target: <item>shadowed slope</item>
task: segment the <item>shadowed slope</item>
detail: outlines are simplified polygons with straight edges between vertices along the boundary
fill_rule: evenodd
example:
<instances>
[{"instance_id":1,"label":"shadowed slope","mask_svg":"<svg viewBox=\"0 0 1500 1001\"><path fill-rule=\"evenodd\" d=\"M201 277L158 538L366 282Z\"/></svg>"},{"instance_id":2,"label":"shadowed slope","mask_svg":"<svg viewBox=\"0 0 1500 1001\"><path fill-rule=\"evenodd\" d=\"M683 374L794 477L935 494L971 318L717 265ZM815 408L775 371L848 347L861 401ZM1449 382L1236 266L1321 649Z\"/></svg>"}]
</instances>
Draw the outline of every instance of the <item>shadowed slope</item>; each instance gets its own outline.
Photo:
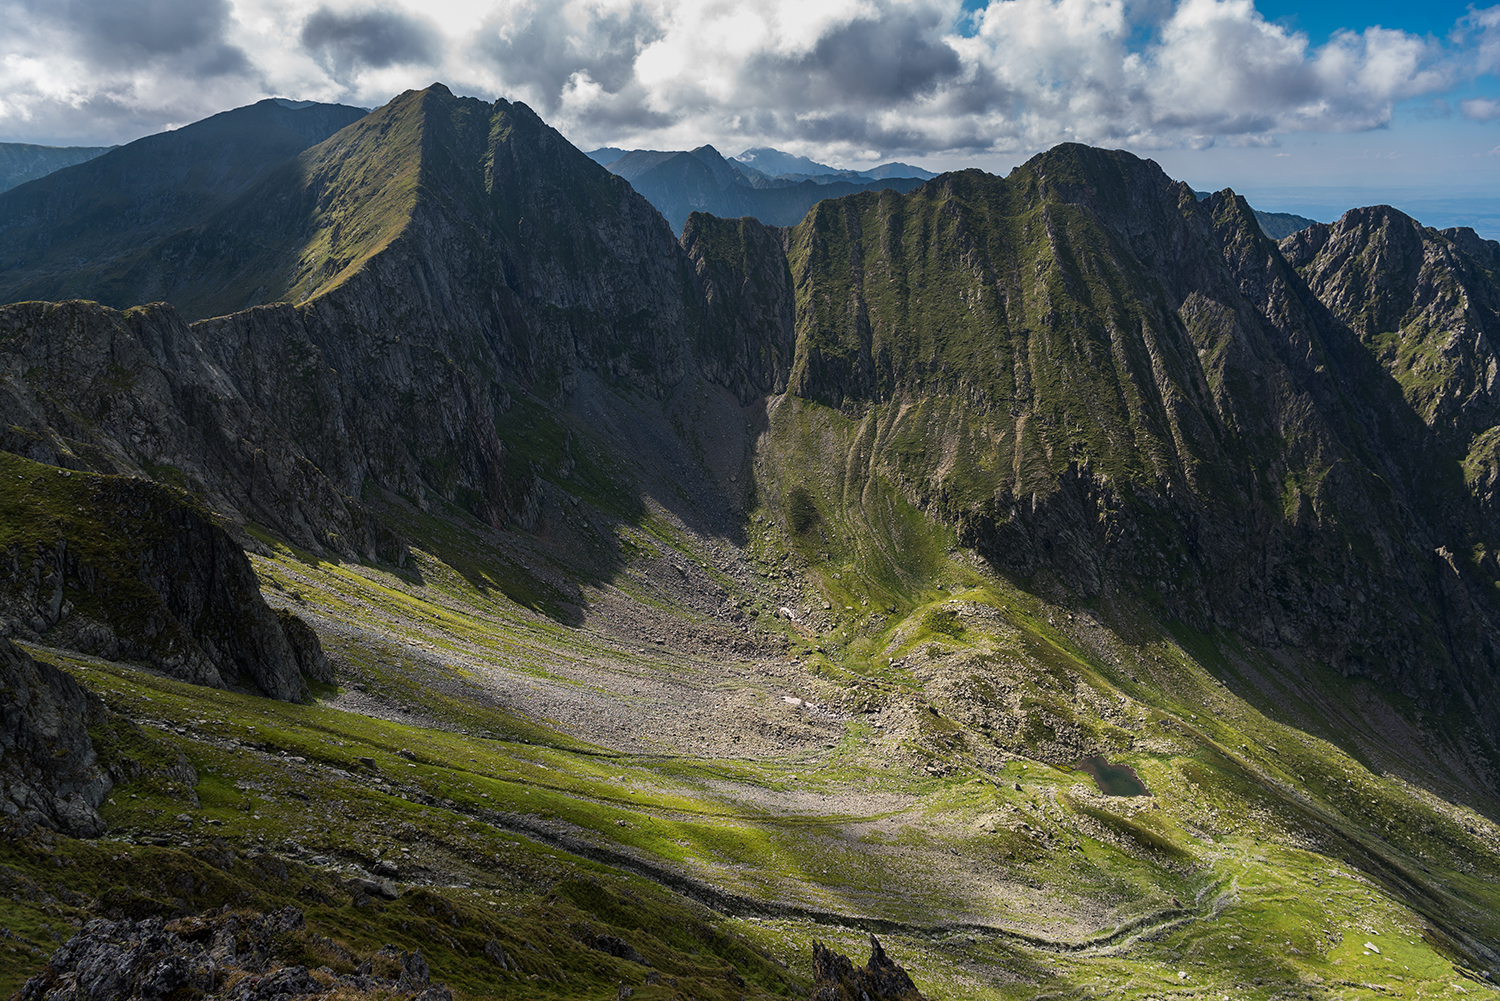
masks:
<instances>
[{"instance_id":1,"label":"shadowed slope","mask_svg":"<svg viewBox=\"0 0 1500 1001\"><path fill-rule=\"evenodd\" d=\"M365 114L364 110L336 105L313 105L295 110L271 99L168 132L147 137L80 164L60 170L0 195L0 300L90 298L121 307L164 298L181 299L197 276L177 274L178 262L161 259L155 248L162 239L201 222L277 167Z\"/></svg>"},{"instance_id":2,"label":"shadowed slope","mask_svg":"<svg viewBox=\"0 0 1500 1001\"><path fill-rule=\"evenodd\" d=\"M63 168L88 161L109 151L115 147L61 147L20 143L0 143L0 192L6 191L28 181L39 178Z\"/></svg>"}]
</instances>

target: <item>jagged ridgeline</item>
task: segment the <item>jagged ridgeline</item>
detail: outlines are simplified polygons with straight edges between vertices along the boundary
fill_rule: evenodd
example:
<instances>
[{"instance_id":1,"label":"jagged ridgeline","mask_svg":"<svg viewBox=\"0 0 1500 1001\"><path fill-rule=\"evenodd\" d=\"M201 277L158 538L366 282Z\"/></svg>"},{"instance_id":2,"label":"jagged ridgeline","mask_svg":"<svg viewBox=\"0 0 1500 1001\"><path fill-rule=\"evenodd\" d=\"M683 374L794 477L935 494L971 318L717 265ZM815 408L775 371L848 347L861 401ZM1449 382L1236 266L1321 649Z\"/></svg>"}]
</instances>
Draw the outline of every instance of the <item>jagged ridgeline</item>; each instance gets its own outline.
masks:
<instances>
[{"instance_id":1,"label":"jagged ridgeline","mask_svg":"<svg viewBox=\"0 0 1500 1001\"><path fill-rule=\"evenodd\" d=\"M282 302L184 326L169 306L116 314L96 307L21 305L6 310L7 447L50 462L68 454L101 471L171 469L236 520L262 523L301 545L392 560L401 546L359 502L370 489L458 503L493 526L526 515L535 476L495 432L517 386L545 400L567 400L584 372L659 400L702 375L746 402L777 393L773 417L825 406L860 426L855 455L823 455L846 508L869 476L885 476L1008 575L1087 600L1128 601L1203 631L1218 625L1265 647L1299 649L1344 671L1385 679L1429 707L1471 712L1496 734L1495 664L1494 361L1484 334L1493 324L1495 245L1467 234L1426 231L1390 210L1371 210L1290 238L1293 267L1232 192L1200 199L1147 160L1078 146L1060 146L1002 178L966 170L904 194L888 190L823 201L791 230L692 215L679 245L659 215L624 182L582 155L524 105L457 99L441 86L406 94L246 184L210 215L143 251L174 277L166 293L190 317L259 302ZM82 267L70 286L123 306L161 287L90 278ZM0 228L16 224L39 181L0 198ZM73 169L106 175L128 146Z\"/></svg>"},{"instance_id":2,"label":"jagged ridgeline","mask_svg":"<svg viewBox=\"0 0 1500 1001\"><path fill-rule=\"evenodd\" d=\"M457 502L496 526L525 505L526 471L507 479L494 421L517 381L552 396L568 387L580 368L600 371L649 396L659 396L684 378L695 338L695 275L660 216L623 182L582 156L524 106L455 99L441 87L405 95L274 170L207 221L176 234L150 252L171 265L182 300L120 314L88 305L11 306L5 318L11 448L42 458L88 452L90 465L109 471L169 467L236 519L261 523L301 545L375 557L393 555L356 501L367 487L391 489L425 506L429 494ZM259 301L298 302L251 309L186 326L180 318ZM132 440L120 423L145 420L153 431L142 441ZM121 306L148 289L138 287L113 299ZM740 378L742 371L726 361L725 379Z\"/></svg>"},{"instance_id":3,"label":"jagged ridgeline","mask_svg":"<svg viewBox=\"0 0 1500 1001\"><path fill-rule=\"evenodd\" d=\"M1497 331L1500 245L1377 208L1271 242L1244 201L1228 191L1203 198L1131 154L1061 145L1002 178L974 171L819 202L793 227L689 214L679 239L657 209L520 104L459 99L437 85L369 113L324 110L299 133L283 103L256 112L295 140L203 187L215 193L120 237L90 227L88 212L162 193L124 191L134 144L0 195L0 291L23 300L0 308L0 537L6 624L31 656L66 663L115 707L193 723L159 728L204 760L201 810L246 845L270 831L309 861L293 873L308 919L444 940L429 920L467 871L537 890L518 933L486 903L464 902L464 945L433 961L524 996L577 996L627 971L648 991L670 961L722 996L801 989L762 954L659 909L637 875L743 916L888 926L921 937L955 971L992 946L995 967L1041 985L1067 961L1078 993L1136 980L1138 956L1162 994L1201 972L1180 959L1213 936L1223 984L1384 971L1382 954L1335 928L1399 913L1402 954L1435 982L1457 962L1499 971L1493 884L1500 711ZM203 691L113 663L123 658L187 679L294 697L336 668L341 709ZM149 147L173 191L210 141L192 127ZM373 880L331 881L327 853L432 881L419 895ZM225 610L246 604L250 560L273 605L306 609L328 656L302 621L254 605L254 638ZM1074 771L1086 759L1134 777L1125 807ZM97 785L99 822L151 824L145 803L111 802ZM274 652L275 676L256 677L255 642ZM254 898L272 914L292 901L279 890ZM220 907L239 877L195 902ZM308 827L311 796L335 826ZM743 926L765 949L782 931Z\"/></svg>"},{"instance_id":4,"label":"jagged ridgeline","mask_svg":"<svg viewBox=\"0 0 1500 1001\"><path fill-rule=\"evenodd\" d=\"M961 539L1017 579L1047 581L1078 598L1142 602L1201 631L1224 626L1262 646L1300 649L1345 671L1383 678L1429 706L1475 712L1492 738L1496 730L1495 564L1493 355L1485 334L1495 327L1495 245L1466 233L1427 231L1391 210L1370 210L1291 238L1291 251L1314 279L1322 300L1259 229L1245 201L1226 191L1201 202L1154 165L1128 155L1066 145L1036 158L1003 179L973 171L947 175L910 194L867 194L821 203L786 238L796 297L796 347L788 398L839 409L860 427L856 454L827 460L887 475L915 500L958 527Z\"/></svg>"}]
</instances>

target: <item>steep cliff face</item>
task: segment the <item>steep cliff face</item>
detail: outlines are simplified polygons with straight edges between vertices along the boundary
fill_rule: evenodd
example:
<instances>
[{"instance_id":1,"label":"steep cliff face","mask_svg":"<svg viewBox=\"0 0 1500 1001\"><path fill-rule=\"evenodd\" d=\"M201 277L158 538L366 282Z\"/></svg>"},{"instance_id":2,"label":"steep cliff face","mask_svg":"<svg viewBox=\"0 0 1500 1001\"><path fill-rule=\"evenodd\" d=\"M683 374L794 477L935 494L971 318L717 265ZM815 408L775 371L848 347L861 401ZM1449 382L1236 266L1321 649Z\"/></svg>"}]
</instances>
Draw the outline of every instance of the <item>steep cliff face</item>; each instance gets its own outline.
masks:
<instances>
[{"instance_id":1,"label":"steep cliff face","mask_svg":"<svg viewBox=\"0 0 1500 1001\"><path fill-rule=\"evenodd\" d=\"M1318 224L1283 241L1280 249L1322 302L1360 338L1396 381L1423 422L1449 440L1492 427L1500 416L1500 374L1493 341L1500 327L1500 244L1480 239L1470 230L1435 231L1387 206L1351 210L1333 225Z\"/></svg>"},{"instance_id":2,"label":"steep cliff face","mask_svg":"<svg viewBox=\"0 0 1500 1001\"><path fill-rule=\"evenodd\" d=\"M1123 154L1066 146L1037 157L1004 180L973 172L945 176L908 195L865 195L823 203L788 237L797 297L797 348L789 389L872 423L872 465L959 528L962 537L1005 571L1026 579L1044 571L1079 596L1136 594L1202 629L1216 621L1266 646L1289 645L1350 671L1382 677L1431 705L1467 705L1500 732L1492 698L1500 655L1492 640L1493 601L1459 556L1470 542L1432 504L1424 425L1355 333L1325 306L1258 228L1245 202L1225 192L1201 202L1151 163Z\"/></svg>"},{"instance_id":3,"label":"steep cliff face","mask_svg":"<svg viewBox=\"0 0 1500 1001\"><path fill-rule=\"evenodd\" d=\"M303 673L327 673L319 641L302 622L280 619L261 598L256 577L239 545L202 510L172 490L131 478L78 473L0 452L0 633L109 658L142 661L183 680L218 687L238 685L280 700L298 700L306 695Z\"/></svg>"},{"instance_id":4,"label":"steep cliff face","mask_svg":"<svg viewBox=\"0 0 1500 1001\"><path fill-rule=\"evenodd\" d=\"M1500 468L1495 427L1500 420L1500 364L1495 345L1500 329L1500 244L1478 238L1470 229L1433 230L1386 206L1352 210L1332 225L1317 225L1282 242L1281 250L1327 307L1355 334L1401 392L1425 433L1415 436L1428 465L1433 504L1442 509L1453 534L1462 538L1464 550L1479 546L1492 553L1500 528L1496 491ZM1471 496L1479 502L1478 523L1474 512L1455 500ZM1491 577L1498 576L1490 554L1477 557Z\"/></svg>"},{"instance_id":5,"label":"steep cliff face","mask_svg":"<svg viewBox=\"0 0 1500 1001\"><path fill-rule=\"evenodd\" d=\"M785 392L795 349L794 333L796 298L784 251L785 230L770 228L751 218L728 220L693 212L683 230L682 245L692 263L700 302L695 355L707 378L734 390L743 405L761 395Z\"/></svg>"},{"instance_id":6,"label":"steep cliff face","mask_svg":"<svg viewBox=\"0 0 1500 1001\"><path fill-rule=\"evenodd\" d=\"M210 507L242 522L257 522L315 551L328 547L373 558L399 559L400 543L355 501L367 460L345 424L341 386L306 336L298 315L291 309L256 311L211 326L212 340L193 332L169 306L157 305L119 312L91 303L32 303L0 308L0 448L43 462L99 472L145 475L198 493Z\"/></svg>"}]
</instances>

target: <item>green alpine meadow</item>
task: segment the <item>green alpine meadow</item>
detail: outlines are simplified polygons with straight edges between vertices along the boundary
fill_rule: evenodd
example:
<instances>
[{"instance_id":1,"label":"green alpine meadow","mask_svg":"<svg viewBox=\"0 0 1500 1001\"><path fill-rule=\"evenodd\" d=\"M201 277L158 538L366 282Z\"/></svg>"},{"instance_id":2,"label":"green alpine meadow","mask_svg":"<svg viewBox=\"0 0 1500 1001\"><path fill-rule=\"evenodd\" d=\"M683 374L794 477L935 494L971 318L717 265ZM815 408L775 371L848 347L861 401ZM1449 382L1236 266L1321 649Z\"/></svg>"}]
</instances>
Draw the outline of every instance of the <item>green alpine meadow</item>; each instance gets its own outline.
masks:
<instances>
[{"instance_id":1,"label":"green alpine meadow","mask_svg":"<svg viewBox=\"0 0 1500 1001\"><path fill-rule=\"evenodd\" d=\"M975 168L822 198L788 227L690 212L681 226L520 103L459 98L438 83L374 109L267 101L118 147L0 193L0 588L0 995L25 1001L349 999L792 999L942 1001L1497 997L1500 946L1500 244L1376 205L1270 238L1257 211L1231 189L1202 196L1146 158L1075 143L1052 147L1001 178Z\"/></svg>"}]
</instances>

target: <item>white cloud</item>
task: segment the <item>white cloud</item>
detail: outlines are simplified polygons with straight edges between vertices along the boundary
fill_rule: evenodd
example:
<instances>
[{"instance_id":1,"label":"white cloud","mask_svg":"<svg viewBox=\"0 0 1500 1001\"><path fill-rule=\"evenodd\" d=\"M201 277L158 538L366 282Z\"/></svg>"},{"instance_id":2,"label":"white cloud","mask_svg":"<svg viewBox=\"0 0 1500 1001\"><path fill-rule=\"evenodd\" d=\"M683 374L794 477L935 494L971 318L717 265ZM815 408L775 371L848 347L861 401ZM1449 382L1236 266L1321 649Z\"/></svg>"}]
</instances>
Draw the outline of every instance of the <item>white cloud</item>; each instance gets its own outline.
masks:
<instances>
[{"instance_id":1,"label":"white cloud","mask_svg":"<svg viewBox=\"0 0 1500 1001\"><path fill-rule=\"evenodd\" d=\"M273 94L374 105L403 89L442 80L461 93L523 99L580 143L677 147L712 141L727 152L763 142L830 159L1035 149L1067 138L1150 149L1269 144L1287 132L1348 132L1385 125L1398 101L1443 93L1483 72L1500 72L1500 6L1468 12L1442 41L1379 28L1340 33L1321 46L1260 16L1250 0L997 0L971 16L954 0L461 0L440 5L409 0L0 0L0 138L37 141L117 141ZM1487 98L1461 103L1469 118L1494 118Z\"/></svg>"},{"instance_id":2,"label":"white cloud","mask_svg":"<svg viewBox=\"0 0 1500 1001\"><path fill-rule=\"evenodd\" d=\"M1484 122L1500 118L1500 101L1487 98L1475 98L1461 101L1459 105L1461 113L1466 117L1472 120Z\"/></svg>"}]
</instances>

